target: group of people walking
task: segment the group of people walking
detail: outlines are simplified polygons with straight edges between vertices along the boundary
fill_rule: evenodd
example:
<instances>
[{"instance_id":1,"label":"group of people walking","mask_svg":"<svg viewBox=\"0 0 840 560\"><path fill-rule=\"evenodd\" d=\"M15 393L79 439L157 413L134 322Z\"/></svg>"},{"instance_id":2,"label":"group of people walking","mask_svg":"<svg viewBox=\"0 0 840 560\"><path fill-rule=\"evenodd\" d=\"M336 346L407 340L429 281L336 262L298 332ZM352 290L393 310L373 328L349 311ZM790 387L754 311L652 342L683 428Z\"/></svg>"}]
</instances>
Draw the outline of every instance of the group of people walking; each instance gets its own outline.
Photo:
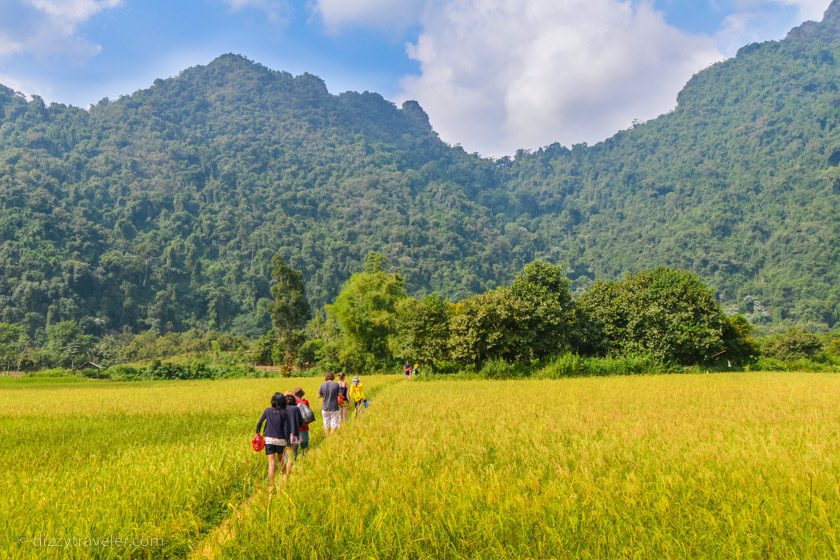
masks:
<instances>
[{"instance_id":1,"label":"group of people walking","mask_svg":"<svg viewBox=\"0 0 840 560\"><path fill-rule=\"evenodd\" d=\"M412 365L410 361L406 361L403 367L403 371L406 379L409 380L419 375L419 364L416 363Z\"/></svg>"},{"instance_id":2,"label":"group of people walking","mask_svg":"<svg viewBox=\"0 0 840 560\"><path fill-rule=\"evenodd\" d=\"M255 441L262 438L268 462L268 475L270 488L274 488L275 473L278 468L287 476L291 474L293 463L300 453L305 453L309 446L309 424L316 419L302 388L298 387L287 393L275 393L271 399L271 406L264 411L257 423ZM325 435L333 434L346 421L347 411L352 405L355 412L368 404L361 381L359 377L353 377L350 386L345 382L345 373L339 373L337 382L334 373L328 372L318 391L318 396L322 403L322 416ZM264 435L260 435L264 427Z\"/></svg>"},{"instance_id":3,"label":"group of people walking","mask_svg":"<svg viewBox=\"0 0 840 560\"><path fill-rule=\"evenodd\" d=\"M346 421L347 411L352 405L355 412L365 405L366 400L360 378L358 376L351 379L352 387L345 382L345 373L339 373L337 382L334 373L328 372L325 377L325 381L319 386L318 395L322 402L322 413L325 436L336 431Z\"/></svg>"}]
</instances>

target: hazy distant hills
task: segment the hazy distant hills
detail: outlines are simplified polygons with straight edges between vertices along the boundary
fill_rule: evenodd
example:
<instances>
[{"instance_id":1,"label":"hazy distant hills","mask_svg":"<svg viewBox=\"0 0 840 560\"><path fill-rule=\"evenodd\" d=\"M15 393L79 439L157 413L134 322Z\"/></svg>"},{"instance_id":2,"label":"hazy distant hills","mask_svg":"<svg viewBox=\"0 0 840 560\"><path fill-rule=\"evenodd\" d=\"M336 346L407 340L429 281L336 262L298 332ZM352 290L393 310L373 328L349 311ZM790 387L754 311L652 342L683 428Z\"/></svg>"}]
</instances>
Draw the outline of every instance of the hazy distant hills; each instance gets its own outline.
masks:
<instances>
[{"instance_id":1,"label":"hazy distant hills","mask_svg":"<svg viewBox=\"0 0 840 560\"><path fill-rule=\"evenodd\" d=\"M592 279L660 265L693 269L718 289L722 300L758 319L795 319L837 324L840 310L840 0L835 0L822 23L805 23L782 41L745 46L736 57L697 74L679 95L677 110L591 147L554 145L513 159L485 160L440 142L419 105L410 101L399 108L374 93L330 95L319 78L273 71L229 54L113 102L103 101L89 111L26 99L0 86L0 321L25 324L34 331L51 321L74 319L93 332L122 327L176 329L197 325L256 334L270 325L265 311L271 256L278 251L304 273L313 304L327 303L369 250L381 250L417 293L436 290L455 298L505 282L524 264L537 256L566 264L579 289Z\"/></svg>"}]
</instances>

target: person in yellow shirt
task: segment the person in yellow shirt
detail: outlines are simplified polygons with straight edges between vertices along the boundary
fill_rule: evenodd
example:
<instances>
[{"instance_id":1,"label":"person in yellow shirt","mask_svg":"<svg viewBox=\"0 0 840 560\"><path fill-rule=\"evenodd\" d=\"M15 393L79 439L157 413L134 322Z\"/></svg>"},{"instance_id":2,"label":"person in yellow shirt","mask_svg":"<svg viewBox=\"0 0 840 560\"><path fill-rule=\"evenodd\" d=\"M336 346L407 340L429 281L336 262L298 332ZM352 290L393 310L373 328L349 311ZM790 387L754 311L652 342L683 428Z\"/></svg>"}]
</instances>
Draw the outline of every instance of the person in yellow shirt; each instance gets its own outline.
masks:
<instances>
[{"instance_id":1,"label":"person in yellow shirt","mask_svg":"<svg viewBox=\"0 0 840 560\"><path fill-rule=\"evenodd\" d=\"M358 412L360 408L366 403L366 399L363 386L359 377L357 376L352 378L352 384L349 390L349 400L353 403L355 412Z\"/></svg>"}]
</instances>

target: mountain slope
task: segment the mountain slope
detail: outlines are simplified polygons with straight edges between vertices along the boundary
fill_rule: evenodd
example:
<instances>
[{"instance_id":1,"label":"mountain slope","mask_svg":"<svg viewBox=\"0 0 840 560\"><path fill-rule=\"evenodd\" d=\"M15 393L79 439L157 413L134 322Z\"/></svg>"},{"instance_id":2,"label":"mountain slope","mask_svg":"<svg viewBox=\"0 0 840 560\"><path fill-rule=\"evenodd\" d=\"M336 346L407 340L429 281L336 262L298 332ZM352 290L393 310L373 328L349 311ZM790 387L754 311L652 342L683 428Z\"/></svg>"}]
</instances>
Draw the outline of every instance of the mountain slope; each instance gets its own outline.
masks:
<instances>
[{"instance_id":1,"label":"mountain slope","mask_svg":"<svg viewBox=\"0 0 840 560\"><path fill-rule=\"evenodd\" d=\"M837 212L840 190L840 0L834 1L823 22L804 24L783 41L746 46L736 57L697 74L680 94L677 110L593 146L554 147L493 162L445 145L438 139L421 107L411 101L398 108L374 93L330 95L319 78L273 71L235 55L227 55L113 102L103 101L89 111L24 99L0 85L0 321L24 324L34 333L55 320L75 320L94 333L123 327L177 329L198 325L255 334L270 326L266 312L270 258L277 251L305 274L311 303L327 303L369 250L383 251L416 293L434 289L455 298L505 282L525 263L539 256L566 263L579 288L593 279L659 265L692 268L717 287L723 300L753 314L836 323L840 315L840 226Z\"/></svg>"},{"instance_id":2,"label":"mountain slope","mask_svg":"<svg viewBox=\"0 0 840 560\"><path fill-rule=\"evenodd\" d=\"M840 39L840 2L834 1L822 24L810 22L792 31L786 40L745 46L734 59L717 64L695 76L680 93L676 111L622 133L592 148L567 150L555 145L516 160L504 180L524 214L527 206L551 210L539 212L526 227L539 231L547 253L559 260L571 262L582 283L590 276L616 276L628 271L660 264L693 269L719 289L722 298L760 316L755 307L767 307L775 319L793 317L835 324L840 316L840 214Z\"/></svg>"},{"instance_id":3,"label":"mountain slope","mask_svg":"<svg viewBox=\"0 0 840 560\"><path fill-rule=\"evenodd\" d=\"M270 325L265 312L271 256L278 250L309 279L310 301L323 305L371 249L384 250L402 270L410 271L414 288L434 285L458 296L491 286L510 266L496 249L503 226L493 209L496 199L503 201L492 163L447 147L430 129L426 115L416 103L406 103L400 111L375 93L330 95L319 78L270 71L239 56L225 55L205 67L194 68L115 102L102 102L89 111L21 99L9 90L0 91L0 109L5 115L0 133L1 196L0 321L24 323L34 330L59 319L86 320L86 326L179 329L198 324L256 334ZM531 255L514 256L518 248L506 252L520 266Z\"/></svg>"}]
</instances>

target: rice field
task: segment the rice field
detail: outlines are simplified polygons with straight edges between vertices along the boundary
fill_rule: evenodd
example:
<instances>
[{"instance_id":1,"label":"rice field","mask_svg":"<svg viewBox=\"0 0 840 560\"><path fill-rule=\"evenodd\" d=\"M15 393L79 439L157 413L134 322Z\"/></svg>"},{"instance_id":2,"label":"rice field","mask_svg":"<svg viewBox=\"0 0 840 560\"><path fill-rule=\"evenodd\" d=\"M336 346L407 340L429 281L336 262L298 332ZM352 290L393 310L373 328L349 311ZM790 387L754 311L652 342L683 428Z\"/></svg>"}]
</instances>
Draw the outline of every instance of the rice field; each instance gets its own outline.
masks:
<instances>
[{"instance_id":1,"label":"rice field","mask_svg":"<svg viewBox=\"0 0 840 560\"><path fill-rule=\"evenodd\" d=\"M496 382L486 381L403 383L385 388L367 416L324 444L310 463L275 498L261 497L220 552L223 558L750 558L840 559L840 376L828 374L764 374L747 373Z\"/></svg>"},{"instance_id":2,"label":"rice field","mask_svg":"<svg viewBox=\"0 0 840 560\"><path fill-rule=\"evenodd\" d=\"M198 540L256 489L264 489L265 458L249 447L256 421L274 393L302 386L316 409L318 379L243 379L208 381L117 383L78 379L0 379L0 513L0 558L161 558L184 557ZM319 424L312 424L312 439L317 442L323 435ZM388 379L369 377L366 384L374 388Z\"/></svg>"},{"instance_id":3,"label":"rice field","mask_svg":"<svg viewBox=\"0 0 840 560\"><path fill-rule=\"evenodd\" d=\"M290 480L271 495L265 491L265 458L249 448L254 423L273 392L301 384L311 398L320 380L255 379L132 383L15 379L0 379L0 512L0 558L163 558L204 556L207 535L223 521L229 528L207 556L218 558L840 558L840 376L834 374L740 373L514 381L448 381L406 382L396 377L365 377L367 390L377 390L371 407L299 462ZM321 438L320 424L313 424L313 442Z\"/></svg>"}]
</instances>

